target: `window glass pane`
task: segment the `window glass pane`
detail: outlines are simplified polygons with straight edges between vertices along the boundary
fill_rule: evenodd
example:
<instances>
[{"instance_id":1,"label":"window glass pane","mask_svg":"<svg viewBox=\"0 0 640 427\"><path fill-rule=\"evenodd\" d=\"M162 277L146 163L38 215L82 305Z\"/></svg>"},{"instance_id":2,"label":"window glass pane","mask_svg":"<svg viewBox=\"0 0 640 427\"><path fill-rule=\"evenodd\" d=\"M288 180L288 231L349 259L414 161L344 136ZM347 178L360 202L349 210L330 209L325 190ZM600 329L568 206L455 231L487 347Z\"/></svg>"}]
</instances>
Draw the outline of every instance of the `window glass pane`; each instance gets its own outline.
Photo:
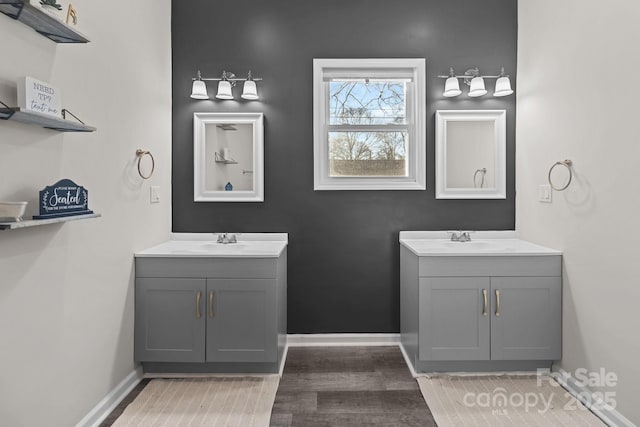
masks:
<instances>
[{"instance_id":1,"label":"window glass pane","mask_svg":"<svg viewBox=\"0 0 640 427\"><path fill-rule=\"evenodd\" d=\"M403 177L407 176L407 157L408 131L391 131L389 132L329 132L329 176L334 177L350 176L354 177L371 176L394 176Z\"/></svg>"},{"instance_id":2,"label":"window glass pane","mask_svg":"<svg viewBox=\"0 0 640 427\"><path fill-rule=\"evenodd\" d=\"M329 125L336 125L345 124L354 125L406 124L406 100L407 82L396 80L368 80L333 80L329 82Z\"/></svg>"}]
</instances>

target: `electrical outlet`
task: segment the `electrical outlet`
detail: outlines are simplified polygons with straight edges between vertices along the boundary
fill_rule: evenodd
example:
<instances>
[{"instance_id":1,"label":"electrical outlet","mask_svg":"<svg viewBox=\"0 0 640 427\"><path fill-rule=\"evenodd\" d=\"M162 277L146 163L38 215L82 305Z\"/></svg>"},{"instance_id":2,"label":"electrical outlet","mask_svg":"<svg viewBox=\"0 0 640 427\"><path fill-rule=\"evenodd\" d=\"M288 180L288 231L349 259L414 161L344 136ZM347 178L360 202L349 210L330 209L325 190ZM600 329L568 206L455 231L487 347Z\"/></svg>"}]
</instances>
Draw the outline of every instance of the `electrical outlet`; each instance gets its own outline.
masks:
<instances>
[{"instance_id":1,"label":"electrical outlet","mask_svg":"<svg viewBox=\"0 0 640 427\"><path fill-rule=\"evenodd\" d=\"M552 193L551 186L549 185L540 185L539 188L539 202L544 203L551 203L552 201Z\"/></svg>"},{"instance_id":2,"label":"electrical outlet","mask_svg":"<svg viewBox=\"0 0 640 427\"><path fill-rule=\"evenodd\" d=\"M160 196L159 191L160 193L160 187L158 186L151 186L150 189L150 203L159 203L160 201Z\"/></svg>"}]
</instances>

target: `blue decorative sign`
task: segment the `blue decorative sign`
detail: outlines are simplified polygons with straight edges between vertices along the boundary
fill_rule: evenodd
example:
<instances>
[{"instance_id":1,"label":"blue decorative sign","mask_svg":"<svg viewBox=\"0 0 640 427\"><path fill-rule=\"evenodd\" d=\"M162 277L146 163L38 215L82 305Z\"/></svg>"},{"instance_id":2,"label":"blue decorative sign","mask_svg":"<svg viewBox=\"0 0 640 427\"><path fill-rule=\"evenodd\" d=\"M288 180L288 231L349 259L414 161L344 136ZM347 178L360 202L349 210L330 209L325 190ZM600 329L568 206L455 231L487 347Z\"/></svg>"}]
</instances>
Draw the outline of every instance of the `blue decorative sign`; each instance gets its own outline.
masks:
<instances>
[{"instance_id":1,"label":"blue decorative sign","mask_svg":"<svg viewBox=\"0 0 640 427\"><path fill-rule=\"evenodd\" d=\"M46 219L77 215L84 215L94 213L88 207L88 192L84 187L79 186L69 179L63 179L39 192L40 208L40 215L33 216L33 219Z\"/></svg>"}]
</instances>

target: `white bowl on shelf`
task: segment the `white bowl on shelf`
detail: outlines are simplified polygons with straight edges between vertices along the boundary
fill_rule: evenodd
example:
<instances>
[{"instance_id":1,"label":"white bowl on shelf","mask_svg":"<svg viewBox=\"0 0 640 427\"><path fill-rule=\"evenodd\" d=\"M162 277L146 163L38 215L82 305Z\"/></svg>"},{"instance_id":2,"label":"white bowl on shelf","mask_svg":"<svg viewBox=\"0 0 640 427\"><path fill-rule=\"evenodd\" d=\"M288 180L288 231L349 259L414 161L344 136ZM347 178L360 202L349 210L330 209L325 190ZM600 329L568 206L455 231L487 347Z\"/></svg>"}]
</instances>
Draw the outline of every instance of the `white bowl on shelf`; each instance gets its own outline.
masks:
<instances>
[{"instance_id":1,"label":"white bowl on shelf","mask_svg":"<svg viewBox=\"0 0 640 427\"><path fill-rule=\"evenodd\" d=\"M4 221L9 222L21 221L25 211L28 202L8 202L0 201L0 222Z\"/></svg>"}]
</instances>

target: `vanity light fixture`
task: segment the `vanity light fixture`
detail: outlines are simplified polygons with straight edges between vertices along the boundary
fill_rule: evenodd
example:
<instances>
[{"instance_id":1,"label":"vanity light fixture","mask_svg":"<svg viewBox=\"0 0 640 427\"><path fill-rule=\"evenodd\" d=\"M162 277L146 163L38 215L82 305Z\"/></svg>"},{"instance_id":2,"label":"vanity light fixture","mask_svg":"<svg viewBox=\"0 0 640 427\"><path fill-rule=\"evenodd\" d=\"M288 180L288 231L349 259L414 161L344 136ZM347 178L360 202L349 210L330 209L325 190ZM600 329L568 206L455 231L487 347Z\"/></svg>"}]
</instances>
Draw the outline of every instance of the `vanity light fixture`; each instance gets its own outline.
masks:
<instances>
[{"instance_id":1,"label":"vanity light fixture","mask_svg":"<svg viewBox=\"0 0 640 427\"><path fill-rule=\"evenodd\" d=\"M500 75L497 80L496 83L494 94L495 97L499 97L511 95L513 92L511 86L509 77L505 75L503 66L502 66Z\"/></svg>"},{"instance_id":2,"label":"vanity light fixture","mask_svg":"<svg viewBox=\"0 0 640 427\"><path fill-rule=\"evenodd\" d=\"M228 79L236 76L232 73L228 73L225 71L223 71L222 78L218 84L218 88L216 96L217 99L222 99L224 100L233 99L232 88L232 83Z\"/></svg>"},{"instance_id":3,"label":"vanity light fixture","mask_svg":"<svg viewBox=\"0 0 640 427\"><path fill-rule=\"evenodd\" d=\"M462 92L459 86L459 82L454 72L453 68L450 68L450 73L446 81L445 86L445 90L443 94L446 97L454 97L460 95Z\"/></svg>"},{"instance_id":4,"label":"vanity light fixture","mask_svg":"<svg viewBox=\"0 0 640 427\"><path fill-rule=\"evenodd\" d=\"M196 99L210 99L205 82L206 81L218 81L218 88L215 98L225 100L234 99L232 88L240 81L244 82L243 91L241 98L248 100L257 100L259 98L255 81L262 81L262 78L256 77L252 77L251 71L248 72L247 78L236 78L234 73L223 71L221 77L217 78L208 78L202 77L201 73L198 69L197 76L193 79L191 98Z\"/></svg>"},{"instance_id":5,"label":"vanity light fixture","mask_svg":"<svg viewBox=\"0 0 640 427\"><path fill-rule=\"evenodd\" d=\"M244 82L243 91L241 98L249 100L256 100L260 97L258 97L256 84L251 75L251 71L249 70L247 80Z\"/></svg>"},{"instance_id":6,"label":"vanity light fixture","mask_svg":"<svg viewBox=\"0 0 640 427\"><path fill-rule=\"evenodd\" d=\"M489 76L481 75L478 67L467 70L463 75L456 75L452 67L448 75L439 75L437 77L446 79L445 88L443 96L448 97L454 97L460 95L462 92L459 87L458 79L463 79L466 84L470 87L468 94L471 97L479 97L485 95L487 92L484 79L497 79L493 96L500 97L510 95L513 93L510 82L509 76L504 73L504 69L502 66L500 75L494 76Z\"/></svg>"},{"instance_id":7,"label":"vanity light fixture","mask_svg":"<svg viewBox=\"0 0 640 427\"><path fill-rule=\"evenodd\" d=\"M471 78L469 93L467 94L471 97L477 97L485 95L487 92L484 81L483 77L477 76L472 79Z\"/></svg>"},{"instance_id":8,"label":"vanity light fixture","mask_svg":"<svg viewBox=\"0 0 640 427\"><path fill-rule=\"evenodd\" d=\"M200 71L197 72L197 78L193 82L192 89L191 98L196 99L209 99L205 82L202 79Z\"/></svg>"}]
</instances>

